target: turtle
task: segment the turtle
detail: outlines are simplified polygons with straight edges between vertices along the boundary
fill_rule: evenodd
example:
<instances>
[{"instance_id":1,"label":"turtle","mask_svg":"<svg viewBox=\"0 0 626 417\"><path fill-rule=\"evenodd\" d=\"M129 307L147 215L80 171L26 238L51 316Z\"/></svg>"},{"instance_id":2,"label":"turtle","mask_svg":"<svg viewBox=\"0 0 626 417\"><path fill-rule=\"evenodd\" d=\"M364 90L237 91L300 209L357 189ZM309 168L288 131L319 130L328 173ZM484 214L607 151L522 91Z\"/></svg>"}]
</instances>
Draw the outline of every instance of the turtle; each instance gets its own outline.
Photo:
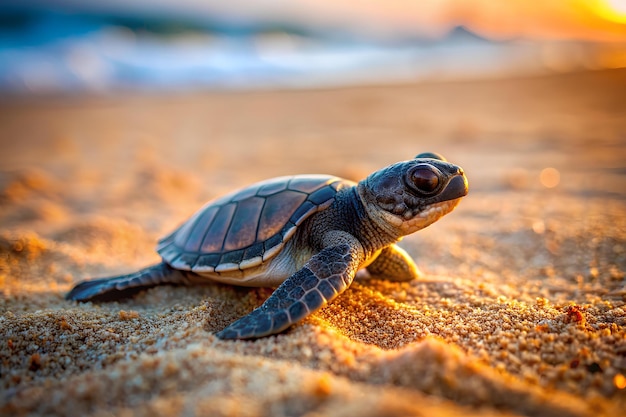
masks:
<instances>
[{"instance_id":1,"label":"turtle","mask_svg":"<svg viewBox=\"0 0 626 417\"><path fill-rule=\"evenodd\" d=\"M419 278L420 272L408 253L397 245L403 237L426 227L453 210L468 191L468 182L463 170L436 153L426 152L408 160L395 163L373 173L357 183L331 175L299 175L279 177L257 183L208 202L179 227L158 242L157 250L163 262L130 274L80 282L66 295L67 299L83 302L115 300L130 296L142 290L162 284L189 285L208 280L233 285L276 288L263 304L217 333L219 339L252 339L280 333L324 306L348 288L359 270L365 269L370 277L398 281L407 281Z\"/></svg>"}]
</instances>

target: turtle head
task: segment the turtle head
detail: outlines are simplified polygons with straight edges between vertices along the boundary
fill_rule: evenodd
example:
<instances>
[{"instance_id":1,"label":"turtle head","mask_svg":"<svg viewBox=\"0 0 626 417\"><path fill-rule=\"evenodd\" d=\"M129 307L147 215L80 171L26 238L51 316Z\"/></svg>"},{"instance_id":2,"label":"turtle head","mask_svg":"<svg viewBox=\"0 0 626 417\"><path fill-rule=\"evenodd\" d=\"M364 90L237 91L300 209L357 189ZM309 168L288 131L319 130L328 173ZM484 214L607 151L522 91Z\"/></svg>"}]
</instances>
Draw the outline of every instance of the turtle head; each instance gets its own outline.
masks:
<instances>
[{"instance_id":1,"label":"turtle head","mask_svg":"<svg viewBox=\"0 0 626 417\"><path fill-rule=\"evenodd\" d=\"M401 162L391 165L372 174L358 184L358 192L370 218L393 235L398 237L410 234L430 225L454 209L462 197L468 193L468 182L463 170L458 166L448 162L441 155L433 153L421 153L411 160Z\"/></svg>"}]
</instances>

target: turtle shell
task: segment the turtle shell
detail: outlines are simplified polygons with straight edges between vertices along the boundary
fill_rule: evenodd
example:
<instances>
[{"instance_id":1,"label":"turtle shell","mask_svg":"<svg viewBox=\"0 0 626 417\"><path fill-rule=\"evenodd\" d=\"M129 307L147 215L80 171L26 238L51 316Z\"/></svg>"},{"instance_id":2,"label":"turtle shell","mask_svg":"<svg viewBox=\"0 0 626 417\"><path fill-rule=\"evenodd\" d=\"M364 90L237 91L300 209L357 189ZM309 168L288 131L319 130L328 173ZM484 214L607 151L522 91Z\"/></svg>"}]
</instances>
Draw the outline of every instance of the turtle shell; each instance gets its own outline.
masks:
<instances>
[{"instance_id":1,"label":"turtle shell","mask_svg":"<svg viewBox=\"0 0 626 417\"><path fill-rule=\"evenodd\" d=\"M322 175L298 175L278 178L260 182L207 203L175 231L158 242L157 250L165 262L175 268L199 273L212 272L225 272L245 269L257 266L278 254L285 244L294 234L298 226L311 215L330 206L338 190L355 183L337 177Z\"/></svg>"}]
</instances>

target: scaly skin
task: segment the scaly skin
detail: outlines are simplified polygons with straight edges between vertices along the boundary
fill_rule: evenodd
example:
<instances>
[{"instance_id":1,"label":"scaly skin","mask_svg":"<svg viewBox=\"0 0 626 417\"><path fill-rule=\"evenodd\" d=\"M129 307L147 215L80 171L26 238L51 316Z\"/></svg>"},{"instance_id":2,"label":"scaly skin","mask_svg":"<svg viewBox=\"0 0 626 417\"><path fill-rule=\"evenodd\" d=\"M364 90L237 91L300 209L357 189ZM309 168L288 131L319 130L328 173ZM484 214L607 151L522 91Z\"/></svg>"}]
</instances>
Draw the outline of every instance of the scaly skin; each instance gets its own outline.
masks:
<instances>
[{"instance_id":1,"label":"scaly skin","mask_svg":"<svg viewBox=\"0 0 626 417\"><path fill-rule=\"evenodd\" d=\"M193 279L189 274L175 269L164 263L160 263L130 274L107 278L103 278L81 282L77 285L64 297L69 300L86 301L109 301L131 296L142 290L159 285L169 284L172 285L188 285L192 283Z\"/></svg>"},{"instance_id":2,"label":"scaly skin","mask_svg":"<svg viewBox=\"0 0 626 417\"><path fill-rule=\"evenodd\" d=\"M400 282L409 281L416 279L421 275L418 268L410 256L401 248L395 244L384 248L372 264L367 267L367 270L374 278Z\"/></svg>"}]
</instances>

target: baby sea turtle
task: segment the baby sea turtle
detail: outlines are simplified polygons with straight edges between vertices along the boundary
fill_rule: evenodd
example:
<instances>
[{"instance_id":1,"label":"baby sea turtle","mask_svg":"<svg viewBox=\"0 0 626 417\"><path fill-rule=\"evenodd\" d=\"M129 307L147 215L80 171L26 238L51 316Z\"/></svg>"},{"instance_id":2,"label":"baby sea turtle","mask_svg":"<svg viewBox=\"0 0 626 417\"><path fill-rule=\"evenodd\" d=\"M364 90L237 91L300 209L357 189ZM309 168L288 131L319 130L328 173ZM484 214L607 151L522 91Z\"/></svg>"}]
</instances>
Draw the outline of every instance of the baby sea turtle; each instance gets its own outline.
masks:
<instances>
[{"instance_id":1,"label":"baby sea turtle","mask_svg":"<svg viewBox=\"0 0 626 417\"><path fill-rule=\"evenodd\" d=\"M301 175L276 178L258 183L209 202L171 234L160 240L157 249L164 262L127 275L81 282L67 294L66 299L81 301L118 299L150 287L163 284L191 284L203 279L244 286L278 287L273 294L259 307L219 332L217 336L223 339L241 339L256 338L278 333L301 320L338 296L350 285L359 269L364 267L373 277L404 282L418 277L418 270L409 255L395 244L404 236L424 228L451 211L468 191L467 180L461 168L448 162L438 154L424 152L413 159L393 164L372 174L357 184L337 177L324 175Z\"/></svg>"}]
</instances>

